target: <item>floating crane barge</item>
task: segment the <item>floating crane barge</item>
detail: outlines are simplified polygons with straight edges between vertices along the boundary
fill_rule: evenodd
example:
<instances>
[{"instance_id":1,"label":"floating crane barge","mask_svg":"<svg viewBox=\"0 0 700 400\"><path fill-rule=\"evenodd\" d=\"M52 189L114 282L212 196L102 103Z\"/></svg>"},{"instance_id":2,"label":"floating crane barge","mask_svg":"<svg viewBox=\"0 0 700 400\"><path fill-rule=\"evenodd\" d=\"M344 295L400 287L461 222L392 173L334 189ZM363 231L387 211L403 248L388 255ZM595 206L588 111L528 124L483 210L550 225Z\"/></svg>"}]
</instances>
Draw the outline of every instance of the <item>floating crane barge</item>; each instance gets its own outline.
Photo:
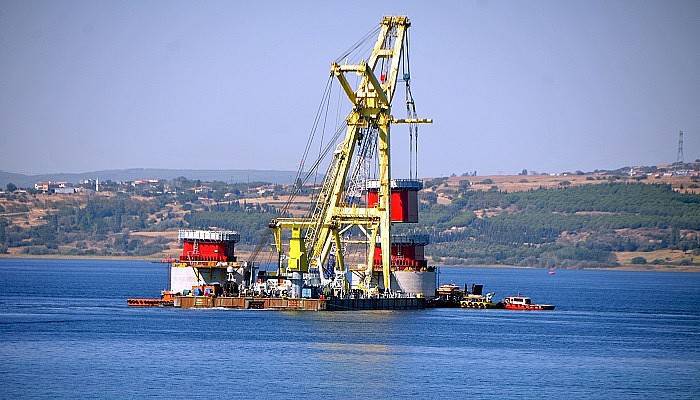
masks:
<instances>
[{"instance_id":1,"label":"floating crane barge","mask_svg":"<svg viewBox=\"0 0 700 400\"><path fill-rule=\"evenodd\" d=\"M329 85L338 80L341 91L350 103L350 111L336 135L346 132L340 141L327 143L326 150L333 150L324 179L313 200L307 217L276 218L269 223L278 260L277 271L257 271L255 259L261 249L271 241L265 239L248 262L238 262L234 254L234 245L239 239L237 232L180 230L179 238L183 245L182 255L170 267L170 288L161 299L129 299L129 306L169 305L182 308L218 307L252 309L307 310L424 309L428 300L436 295L436 269L427 264L423 250L428 241L427 235L393 235L392 225L418 222L418 193L423 186L413 168L414 138L417 161L418 124L431 123L431 119L417 118L410 86L408 32L410 22L407 16L384 16L375 31L377 36L368 58L352 64L346 63L349 52L331 64ZM411 167L409 179L393 179L391 165L391 126L395 124L408 124L411 142ZM407 118L395 118L392 114L392 101L399 83L404 83ZM353 87L347 75L357 76L357 85ZM300 167L299 176L303 176L305 153ZM295 189L302 189L304 181L299 178ZM312 171L320 164L319 158Z\"/></svg>"}]
</instances>

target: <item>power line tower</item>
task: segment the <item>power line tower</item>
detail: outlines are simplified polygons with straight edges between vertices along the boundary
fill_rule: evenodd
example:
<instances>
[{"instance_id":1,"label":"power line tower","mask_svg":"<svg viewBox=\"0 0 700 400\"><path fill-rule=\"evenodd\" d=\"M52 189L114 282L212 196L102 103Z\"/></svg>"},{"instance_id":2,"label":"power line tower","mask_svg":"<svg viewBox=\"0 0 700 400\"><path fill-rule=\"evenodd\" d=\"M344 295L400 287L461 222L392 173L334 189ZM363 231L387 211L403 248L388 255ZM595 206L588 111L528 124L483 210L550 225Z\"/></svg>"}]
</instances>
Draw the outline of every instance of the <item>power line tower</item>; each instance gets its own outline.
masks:
<instances>
[{"instance_id":1,"label":"power line tower","mask_svg":"<svg viewBox=\"0 0 700 400\"><path fill-rule=\"evenodd\" d=\"M683 163L684 156L683 153L683 132L681 129L679 132L678 148L677 157L677 162L679 163Z\"/></svg>"}]
</instances>

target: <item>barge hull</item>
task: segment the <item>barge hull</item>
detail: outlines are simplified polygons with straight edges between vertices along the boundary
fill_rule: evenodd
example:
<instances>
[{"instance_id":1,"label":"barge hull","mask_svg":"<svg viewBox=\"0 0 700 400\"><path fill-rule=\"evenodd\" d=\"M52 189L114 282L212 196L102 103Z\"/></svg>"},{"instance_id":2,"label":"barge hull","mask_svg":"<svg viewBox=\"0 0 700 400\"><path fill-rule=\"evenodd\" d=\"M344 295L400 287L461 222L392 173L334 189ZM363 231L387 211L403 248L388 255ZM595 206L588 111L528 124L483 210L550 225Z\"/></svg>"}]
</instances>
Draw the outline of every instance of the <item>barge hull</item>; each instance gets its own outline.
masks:
<instances>
[{"instance_id":1,"label":"barge hull","mask_svg":"<svg viewBox=\"0 0 700 400\"><path fill-rule=\"evenodd\" d=\"M174 307L179 308L220 308L243 309L267 309L287 311L321 311L326 309L326 300L314 299L298 299L276 298L248 297L219 297L197 296L175 296L174 303Z\"/></svg>"},{"instance_id":2,"label":"barge hull","mask_svg":"<svg viewBox=\"0 0 700 400\"><path fill-rule=\"evenodd\" d=\"M427 302L425 298L392 298L362 299L299 299L277 298L247 297L219 297L197 296L175 296L173 304L175 308L219 308L242 309L264 309L286 311L346 311L369 310L414 310L426 308Z\"/></svg>"},{"instance_id":3,"label":"barge hull","mask_svg":"<svg viewBox=\"0 0 700 400\"><path fill-rule=\"evenodd\" d=\"M346 311L369 310L414 310L426 308L426 298L363 298L361 299L332 299L326 300L326 306L328 311Z\"/></svg>"}]
</instances>

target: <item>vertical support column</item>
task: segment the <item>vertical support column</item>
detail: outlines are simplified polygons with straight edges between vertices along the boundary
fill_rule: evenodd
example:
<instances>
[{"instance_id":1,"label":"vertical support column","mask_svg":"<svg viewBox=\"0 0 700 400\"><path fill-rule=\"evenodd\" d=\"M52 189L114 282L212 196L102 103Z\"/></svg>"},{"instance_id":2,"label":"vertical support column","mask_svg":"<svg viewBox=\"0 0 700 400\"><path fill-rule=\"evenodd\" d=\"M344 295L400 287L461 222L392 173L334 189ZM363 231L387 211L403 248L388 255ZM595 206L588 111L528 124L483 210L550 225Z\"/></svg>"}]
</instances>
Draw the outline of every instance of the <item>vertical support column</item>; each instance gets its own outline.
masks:
<instances>
[{"instance_id":1,"label":"vertical support column","mask_svg":"<svg viewBox=\"0 0 700 400\"><path fill-rule=\"evenodd\" d=\"M378 226L372 225L370 229L369 240L368 252L367 259L367 264L365 272L365 279L364 283L365 287L365 290L367 290L371 287L371 283L374 271L374 257L376 245L377 236L378 232Z\"/></svg>"},{"instance_id":2,"label":"vertical support column","mask_svg":"<svg viewBox=\"0 0 700 400\"><path fill-rule=\"evenodd\" d=\"M343 253L342 242L339 233L337 229L332 229L332 233L334 241L336 248L336 271L342 271L346 274L348 272L345 265Z\"/></svg>"},{"instance_id":3,"label":"vertical support column","mask_svg":"<svg viewBox=\"0 0 700 400\"><path fill-rule=\"evenodd\" d=\"M385 290L391 290L390 284L391 238L391 183L390 160L390 134L389 115L388 110L382 110L378 116L378 150L379 172L379 210L381 214L379 231L381 242L382 266L384 286Z\"/></svg>"}]
</instances>

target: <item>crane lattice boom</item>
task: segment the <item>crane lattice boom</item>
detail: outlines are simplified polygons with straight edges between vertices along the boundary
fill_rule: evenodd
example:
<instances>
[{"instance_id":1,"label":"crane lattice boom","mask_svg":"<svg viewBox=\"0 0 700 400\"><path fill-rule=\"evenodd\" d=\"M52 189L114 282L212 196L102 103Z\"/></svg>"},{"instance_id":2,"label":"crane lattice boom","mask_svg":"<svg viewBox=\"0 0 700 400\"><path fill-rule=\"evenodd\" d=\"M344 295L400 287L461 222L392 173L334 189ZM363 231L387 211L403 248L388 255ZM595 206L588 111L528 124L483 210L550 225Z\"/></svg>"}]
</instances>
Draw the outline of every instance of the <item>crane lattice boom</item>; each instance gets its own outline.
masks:
<instances>
[{"instance_id":1,"label":"crane lattice boom","mask_svg":"<svg viewBox=\"0 0 700 400\"><path fill-rule=\"evenodd\" d=\"M352 110L346 119L346 134L334 153L309 218L277 218L271 223L278 252L283 251L281 230L286 229L291 230L291 239L289 243L288 272L306 272L310 268L318 268L321 273L333 247L335 250L335 270L338 276L346 272L343 254L342 233L355 226L365 233L369 249L366 260L365 289L369 287L374 261L373 257L378 237L382 248L382 267L384 288L390 289L391 223L390 214L391 196L390 128L392 123L431 123L430 119L420 119L412 115L410 119L394 119L391 114L391 107L399 77L399 69L405 47L410 20L405 16L387 16L382 19L378 36L367 61L349 65L336 63L331 64L331 73L339 83L351 104ZM350 169L358 148L376 137L376 149L372 149L378 160L379 200L375 207L348 203L346 189ZM347 73L356 74L362 79L354 89L347 77ZM388 66L386 72L377 77L375 73L379 65Z\"/></svg>"}]
</instances>

